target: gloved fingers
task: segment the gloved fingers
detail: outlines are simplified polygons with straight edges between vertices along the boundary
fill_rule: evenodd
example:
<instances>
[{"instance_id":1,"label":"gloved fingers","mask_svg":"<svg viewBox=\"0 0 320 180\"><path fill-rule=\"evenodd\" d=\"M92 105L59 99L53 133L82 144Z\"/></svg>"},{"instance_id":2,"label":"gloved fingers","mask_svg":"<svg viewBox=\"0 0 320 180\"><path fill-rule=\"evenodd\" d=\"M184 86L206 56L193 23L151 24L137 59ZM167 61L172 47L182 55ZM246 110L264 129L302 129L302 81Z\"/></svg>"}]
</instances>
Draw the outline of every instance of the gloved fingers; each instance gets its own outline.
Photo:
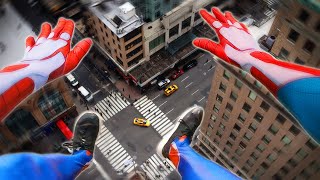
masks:
<instances>
[{"instance_id":1,"label":"gloved fingers","mask_svg":"<svg viewBox=\"0 0 320 180\"><path fill-rule=\"evenodd\" d=\"M227 20L229 20L232 24L238 21L233 17L233 16L231 12L227 11L226 13L225 11L225 16Z\"/></svg>"},{"instance_id":2,"label":"gloved fingers","mask_svg":"<svg viewBox=\"0 0 320 180\"><path fill-rule=\"evenodd\" d=\"M64 28L61 30L60 35L59 35L61 39L68 40L66 41L70 40L73 34L74 28L74 22L72 20L66 19L65 22Z\"/></svg>"},{"instance_id":3,"label":"gloved fingers","mask_svg":"<svg viewBox=\"0 0 320 180\"><path fill-rule=\"evenodd\" d=\"M48 23L46 22L42 24L40 34L39 32L38 38L36 42L36 45L43 43L48 37L51 32L51 25Z\"/></svg>"},{"instance_id":4,"label":"gloved fingers","mask_svg":"<svg viewBox=\"0 0 320 180\"><path fill-rule=\"evenodd\" d=\"M26 47L28 52L34 45L35 43L35 41L34 37L30 36L29 35L26 39Z\"/></svg>"},{"instance_id":5,"label":"gloved fingers","mask_svg":"<svg viewBox=\"0 0 320 180\"><path fill-rule=\"evenodd\" d=\"M87 39L84 39L79 42L74 46L73 50L69 52L67 57L66 62L64 69L64 74L68 73L74 69L79 63L82 59L87 53L92 45L92 40L89 38L85 38Z\"/></svg>"},{"instance_id":6,"label":"gloved fingers","mask_svg":"<svg viewBox=\"0 0 320 180\"><path fill-rule=\"evenodd\" d=\"M66 21L66 19L61 17L61 19L60 17L55 27L50 34L48 38L53 38L51 39L59 38L60 33L63 29L65 25Z\"/></svg>"},{"instance_id":7,"label":"gloved fingers","mask_svg":"<svg viewBox=\"0 0 320 180\"><path fill-rule=\"evenodd\" d=\"M213 22L217 21L217 19L212 15L208 12L206 10L202 9L202 11L201 9L199 13L205 21L212 27L213 27Z\"/></svg>"},{"instance_id":8,"label":"gloved fingers","mask_svg":"<svg viewBox=\"0 0 320 180\"><path fill-rule=\"evenodd\" d=\"M248 28L246 27L247 26L242 23L240 23L240 24L243 29L244 30L248 33L250 34Z\"/></svg>"},{"instance_id":9,"label":"gloved fingers","mask_svg":"<svg viewBox=\"0 0 320 180\"><path fill-rule=\"evenodd\" d=\"M211 9L212 12L218 20L222 23L227 23L227 19L218 8L214 7Z\"/></svg>"},{"instance_id":10,"label":"gloved fingers","mask_svg":"<svg viewBox=\"0 0 320 180\"><path fill-rule=\"evenodd\" d=\"M208 51L222 59L228 61L228 59L226 55L222 46L221 45L214 42L208 39L204 38L196 38L193 42L193 43L195 46Z\"/></svg>"}]
</instances>

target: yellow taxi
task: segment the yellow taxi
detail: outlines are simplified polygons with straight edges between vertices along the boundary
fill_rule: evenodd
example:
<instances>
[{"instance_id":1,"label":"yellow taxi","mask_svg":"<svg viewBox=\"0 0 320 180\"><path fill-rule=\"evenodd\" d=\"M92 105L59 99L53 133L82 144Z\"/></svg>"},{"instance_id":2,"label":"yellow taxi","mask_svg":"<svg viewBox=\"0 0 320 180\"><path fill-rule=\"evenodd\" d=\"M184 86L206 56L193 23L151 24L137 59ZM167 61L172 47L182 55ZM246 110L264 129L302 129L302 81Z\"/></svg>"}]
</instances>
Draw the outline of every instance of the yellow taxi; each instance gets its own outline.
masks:
<instances>
[{"instance_id":1,"label":"yellow taxi","mask_svg":"<svg viewBox=\"0 0 320 180\"><path fill-rule=\"evenodd\" d=\"M172 94L176 91L178 90L178 86L176 85L172 85L168 87L164 90L164 94L167 96L170 96Z\"/></svg>"},{"instance_id":2,"label":"yellow taxi","mask_svg":"<svg viewBox=\"0 0 320 180\"><path fill-rule=\"evenodd\" d=\"M133 124L140 126L149 127L150 125L150 121L146 119L140 118L134 118Z\"/></svg>"}]
</instances>

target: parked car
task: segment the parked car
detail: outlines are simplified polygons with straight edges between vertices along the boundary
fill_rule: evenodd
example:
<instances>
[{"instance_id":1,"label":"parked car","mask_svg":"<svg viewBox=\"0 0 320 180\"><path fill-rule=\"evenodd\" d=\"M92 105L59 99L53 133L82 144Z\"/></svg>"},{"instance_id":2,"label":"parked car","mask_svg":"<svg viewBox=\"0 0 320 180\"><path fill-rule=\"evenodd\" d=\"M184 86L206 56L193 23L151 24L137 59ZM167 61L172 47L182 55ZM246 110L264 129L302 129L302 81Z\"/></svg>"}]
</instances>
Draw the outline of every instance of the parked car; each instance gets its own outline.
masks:
<instances>
[{"instance_id":1,"label":"parked car","mask_svg":"<svg viewBox=\"0 0 320 180\"><path fill-rule=\"evenodd\" d=\"M148 127L150 126L150 120L145 119L141 118L134 118L133 124L134 124L139 126Z\"/></svg>"},{"instance_id":2,"label":"parked car","mask_svg":"<svg viewBox=\"0 0 320 180\"><path fill-rule=\"evenodd\" d=\"M183 68L184 71L186 71L196 66L197 66L198 63L197 62L194 58L193 60L192 60L184 65Z\"/></svg>"},{"instance_id":3,"label":"parked car","mask_svg":"<svg viewBox=\"0 0 320 180\"><path fill-rule=\"evenodd\" d=\"M67 74L66 77L68 82L74 87L78 85L79 83L72 74Z\"/></svg>"},{"instance_id":4,"label":"parked car","mask_svg":"<svg viewBox=\"0 0 320 180\"><path fill-rule=\"evenodd\" d=\"M182 69L178 69L180 70L175 71L171 77L173 80L177 79L179 77L183 74L184 74L184 71Z\"/></svg>"},{"instance_id":5,"label":"parked car","mask_svg":"<svg viewBox=\"0 0 320 180\"><path fill-rule=\"evenodd\" d=\"M158 87L160 90L166 87L170 82L170 80L168 79L163 79L165 80L160 80L162 81L158 82Z\"/></svg>"},{"instance_id":6,"label":"parked car","mask_svg":"<svg viewBox=\"0 0 320 180\"><path fill-rule=\"evenodd\" d=\"M164 94L167 96L169 96L174 93L174 92L178 90L178 86L176 85L172 85L170 86L164 90Z\"/></svg>"},{"instance_id":7,"label":"parked car","mask_svg":"<svg viewBox=\"0 0 320 180\"><path fill-rule=\"evenodd\" d=\"M254 23L254 19L252 19L252 16L248 14L246 15L245 15L239 19L239 23L240 22L247 26L248 27L249 27Z\"/></svg>"},{"instance_id":8,"label":"parked car","mask_svg":"<svg viewBox=\"0 0 320 180\"><path fill-rule=\"evenodd\" d=\"M78 92L79 91L81 96L88 102L92 102L93 101L93 97L91 93L85 88L82 86L78 88Z\"/></svg>"}]
</instances>

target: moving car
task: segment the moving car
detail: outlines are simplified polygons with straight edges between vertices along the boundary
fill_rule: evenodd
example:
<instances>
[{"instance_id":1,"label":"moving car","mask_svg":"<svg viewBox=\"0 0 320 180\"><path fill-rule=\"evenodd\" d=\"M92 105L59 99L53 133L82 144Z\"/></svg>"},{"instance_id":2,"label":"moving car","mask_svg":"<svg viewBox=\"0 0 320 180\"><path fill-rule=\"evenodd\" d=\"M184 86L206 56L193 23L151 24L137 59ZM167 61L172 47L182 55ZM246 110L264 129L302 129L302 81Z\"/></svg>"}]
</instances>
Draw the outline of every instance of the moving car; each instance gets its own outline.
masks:
<instances>
[{"instance_id":1,"label":"moving car","mask_svg":"<svg viewBox=\"0 0 320 180\"><path fill-rule=\"evenodd\" d=\"M174 92L178 90L178 86L174 84L174 85L169 86L169 87L164 90L164 94L167 96L169 96L174 93Z\"/></svg>"},{"instance_id":2,"label":"moving car","mask_svg":"<svg viewBox=\"0 0 320 180\"><path fill-rule=\"evenodd\" d=\"M79 83L72 74L68 74L67 76L66 74L66 77L69 83L74 87L78 85Z\"/></svg>"},{"instance_id":3,"label":"moving car","mask_svg":"<svg viewBox=\"0 0 320 180\"><path fill-rule=\"evenodd\" d=\"M93 101L93 97L91 93L85 88L82 86L78 88L78 92L79 91L81 96L88 102L92 102Z\"/></svg>"},{"instance_id":4,"label":"moving car","mask_svg":"<svg viewBox=\"0 0 320 180\"><path fill-rule=\"evenodd\" d=\"M140 118L134 118L133 124L140 126L147 127L151 126L150 125L150 121L146 119Z\"/></svg>"},{"instance_id":5,"label":"moving car","mask_svg":"<svg viewBox=\"0 0 320 180\"><path fill-rule=\"evenodd\" d=\"M158 87L160 90L166 87L170 82L170 80L168 79L163 79L165 80L160 80L162 81L158 82Z\"/></svg>"},{"instance_id":6,"label":"moving car","mask_svg":"<svg viewBox=\"0 0 320 180\"><path fill-rule=\"evenodd\" d=\"M196 66L197 66L198 63L197 62L194 58L193 60L192 60L184 65L183 68L184 71L186 71Z\"/></svg>"},{"instance_id":7,"label":"moving car","mask_svg":"<svg viewBox=\"0 0 320 180\"><path fill-rule=\"evenodd\" d=\"M183 74L184 74L184 71L182 69L178 69L180 70L175 71L173 75L170 77L174 80L177 79L179 77Z\"/></svg>"}]
</instances>

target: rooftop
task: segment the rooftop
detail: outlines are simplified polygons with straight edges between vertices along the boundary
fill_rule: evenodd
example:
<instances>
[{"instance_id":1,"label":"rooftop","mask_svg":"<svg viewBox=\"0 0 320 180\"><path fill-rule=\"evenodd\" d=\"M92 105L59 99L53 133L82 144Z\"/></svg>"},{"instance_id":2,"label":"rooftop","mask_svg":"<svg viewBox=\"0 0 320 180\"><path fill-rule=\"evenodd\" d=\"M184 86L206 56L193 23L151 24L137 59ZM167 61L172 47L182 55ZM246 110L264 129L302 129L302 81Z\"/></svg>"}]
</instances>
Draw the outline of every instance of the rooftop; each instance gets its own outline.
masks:
<instances>
[{"instance_id":1,"label":"rooftop","mask_svg":"<svg viewBox=\"0 0 320 180\"><path fill-rule=\"evenodd\" d=\"M143 25L144 23L142 19L136 13L135 7L129 2L127 2L123 4L124 1L104 1L100 3L93 3L89 5L88 6L92 13L96 15L113 33L117 35L117 37L121 38L123 37L130 32Z\"/></svg>"}]
</instances>

